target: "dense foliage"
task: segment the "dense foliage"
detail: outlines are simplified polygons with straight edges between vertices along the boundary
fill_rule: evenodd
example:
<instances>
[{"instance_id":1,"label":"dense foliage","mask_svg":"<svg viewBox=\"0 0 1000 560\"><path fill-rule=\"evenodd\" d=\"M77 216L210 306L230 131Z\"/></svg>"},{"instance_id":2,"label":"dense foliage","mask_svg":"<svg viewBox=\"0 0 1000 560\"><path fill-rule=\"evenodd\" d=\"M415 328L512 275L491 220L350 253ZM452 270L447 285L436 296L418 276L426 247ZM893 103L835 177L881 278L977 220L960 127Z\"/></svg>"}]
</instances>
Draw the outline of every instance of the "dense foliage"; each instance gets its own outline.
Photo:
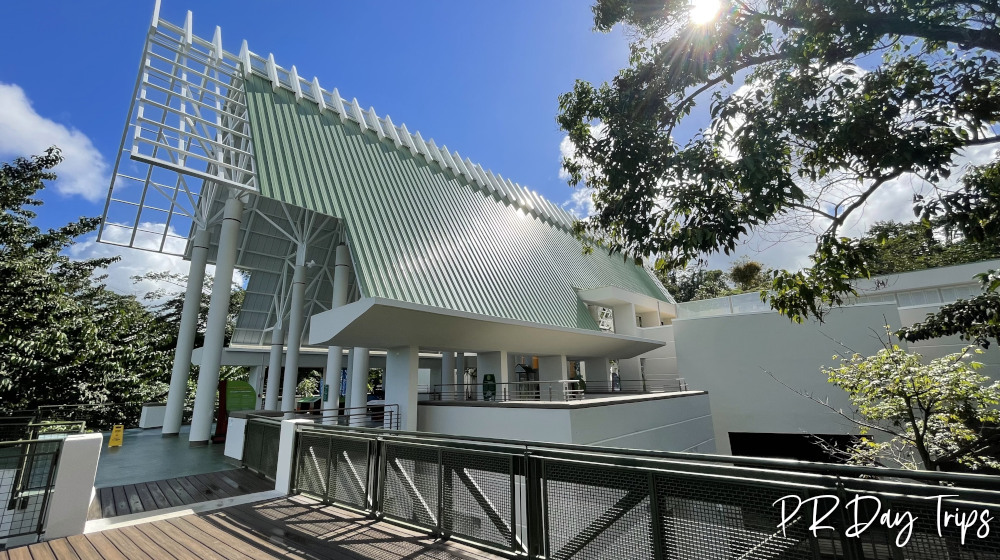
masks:
<instances>
[{"instance_id":1,"label":"dense foliage","mask_svg":"<svg viewBox=\"0 0 1000 560\"><path fill-rule=\"evenodd\" d=\"M809 269L775 272L769 297L772 306L797 321L821 314L853 291L850 279L869 276L873 245L842 236L844 227L885 191L912 184L919 192L914 210L924 219L938 218L970 240L986 239L1000 228L1000 162L969 167L959 182L951 179L958 156L999 142L994 129L1000 119L1000 35L997 3L977 0L730 0L713 21L692 22L690 0L596 0L594 26L602 32L623 23L634 32L629 63L611 83L596 87L582 81L560 99L559 122L575 146L575 155L564 162L573 183L594 188L595 215L577 227L611 249L639 259L655 256L658 268L677 269L706 253L733 251L750 233L797 228L817 239Z\"/></svg>"},{"instance_id":2,"label":"dense foliage","mask_svg":"<svg viewBox=\"0 0 1000 560\"><path fill-rule=\"evenodd\" d=\"M907 272L931 268L969 263L1000 257L1000 239L991 239L985 242L970 240L923 222L900 223L890 221L877 223L869 229L863 239L875 246L868 264L871 275L882 275Z\"/></svg>"},{"instance_id":3,"label":"dense foliage","mask_svg":"<svg viewBox=\"0 0 1000 560\"><path fill-rule=\"evenodd\" d=\"M43 231L32 223L36 215L31 209L42 204L34 195L56 176L50 170L62 159L57 149L50 149L43 155L0 165L0 309L5 310L0 316L0 408L22 409L57 403L143 402L163 392L165 375L169 375L172 335L164 323L132 297L114 293L95 279L95 274L115 260L110 258L74 261L61 253L74 239L93 230L99 221L87 217L59 228Z\"/></svg>"},{"instance_id":4,"label":"dense foliage","mask_svg":"<svg viewBox=\"0 0 1000 560\"><path fill-rule=\"evenodd\" d=\"M160 290L145 294L146 306L134 296L118 294L103 285L101 272L118 257L74 261L63 253L77 238L94 230L100 221L88 217L56 229L43 231L32 223L37 214L31 209L42 204L35 194L56 176L51 170L62 160L57 149L51 148L45 154L0 165L0 309L5 310L0 315L0 410L34 409L41 405L101 405L107 403L142 403L166 397L187 278L173 273L152 273L140 278L175 284L177 291ZM81 412L59 412L61 416L103 424L110 418L116 423L135 424L140 411L137 406L93 406ZM234 284L226 342L231 334L244 294L240 286ZM210 277L203 295L198 344L202 341L209 297ZM244 378L246 369L226 367L221 378Z\"/></svg>"}]
</instances>

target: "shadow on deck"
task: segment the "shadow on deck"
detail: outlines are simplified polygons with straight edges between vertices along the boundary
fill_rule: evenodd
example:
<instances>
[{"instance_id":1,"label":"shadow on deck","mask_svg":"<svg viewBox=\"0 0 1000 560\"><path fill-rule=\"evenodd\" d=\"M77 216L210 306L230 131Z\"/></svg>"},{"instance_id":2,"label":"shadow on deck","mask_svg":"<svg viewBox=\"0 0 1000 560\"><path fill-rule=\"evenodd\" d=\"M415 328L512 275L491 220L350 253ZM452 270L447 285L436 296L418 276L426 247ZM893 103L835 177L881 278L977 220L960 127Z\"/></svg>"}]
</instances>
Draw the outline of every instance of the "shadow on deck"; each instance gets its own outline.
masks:
<instances>
[{"instance_id":1,"label":"shadow on deck","mask_svg":"<svg viewBox=\"0 0 1000 560\"><path fill-rule=\"evenodd\" d=\"M175 559L179 560L207 558L264 560L282 558L300 560L345 559L395 560L426 558L438 560L485 560L499 557L454 542L440 541L398 526L372 520L360 514L337 508L303 496L295 496L227 508L207 513L179 516L136 525L49 541L0 552L0 560L38 559L75 560Z\"/></svg>"}]
</instances>

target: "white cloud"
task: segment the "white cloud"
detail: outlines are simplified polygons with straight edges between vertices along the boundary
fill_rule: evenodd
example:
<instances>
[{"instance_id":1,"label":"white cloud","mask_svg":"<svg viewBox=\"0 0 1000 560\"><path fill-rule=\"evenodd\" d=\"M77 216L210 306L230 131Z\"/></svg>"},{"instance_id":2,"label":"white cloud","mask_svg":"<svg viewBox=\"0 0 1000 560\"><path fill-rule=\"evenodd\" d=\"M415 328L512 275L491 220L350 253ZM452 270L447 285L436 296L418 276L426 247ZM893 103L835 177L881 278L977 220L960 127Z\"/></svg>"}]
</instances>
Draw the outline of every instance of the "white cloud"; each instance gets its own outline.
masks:
<instances>
[{"instance_id":1,"label":"white cloud","mask_svg":"<svg viewBox=\"0 0 1000 560\"><path fill-rule=\"evenodd\" d=\"M145 281L135 284L131 277L144 275L149 272L170 272L187 275L191 264L178 256L98 242L95 235L84 238L67 251L71 258L80 260L94 258L120 256L121 260L111 265L102 272L107 275L105 283L111 289L119 293L141 297L146 293L159 289L164 289L170 292L178 291L177 287L168 283ZM209 266L207 270L210 274L215 267Z\"/></svg>"},{"instance_id":2,"label":"white cloud","mask_svg":"<svg viewBox=\"0 0 1000 560\"><path fill-rule=\"evenodd\" d=\"M578 218L585 218L594 214L595 210L592 196L594 189L581 185L574 189L571 199L563 202L561 206ZM561 141L559 147L561 158L561 162L566 160L577 161L584 161L575 156L575 146L567 134ZM601 123L590 127L590 134L596 138L602 134L606 126ZM558 177L566 182L570 179L570 173L561 164Z\"/></svg>"},{"instance_id":3,"label":"white cloud","mask_svg":"<svg viewBox=\"0 0 1000 560\"><path fill-rule=\"evenodd\" d=\"M593 198L594 189L589 187L579 186L574 189L571 199L564 202L562 206L577 218L580 219L588 217L595 213L595 208Z\"/></svg>"},{"instance_id":4,"label":"white cloud","mask_svg":"<svg viewBox=\"0 0 1000 560\"><path fill-rule=\"evenodd\" d=\"M145 280L138 283L133 282L132 277L141 276L149 272L171 272L187 276L191 263L174 254L167 254L145 249L158 248L161 235L149 232L164 232L165 223L144 222L139 224L139 228L134 245L141 248L132 248L111 243L128 243L132 230L122 226L105 226L104 239L110 243L98 242L96 235L88 236L70 248L67 252L71 258L80 260L84 259L120 256L120 260L103 271L108 277L103 281L108 287L117 292L142 298L145 294L160 289L172 293L185 289L166 282ZM177 232L171 227L163 249L176 253L183 252L186 244L185 239L177 237ZM234 271L232 282L242 283L243 279L238 271ZM213 265L207 265L206 275L213 275L215 270ZM150 304L159 303L153 300Z\"/></svg>"},{"instance_id":5,"label":"white cloud","mask_svg":"<svg viewBox=\"0 0 1000 560\"><path fill-rule=\"evenodd\" d=\"M109 182L108 166L103 157L86 135L79 131L46 118L37 113L22 88L14 84L0 83L0 157L18 157L39 154L52 145L56 145L61 149L64 160L55 170L59 179L53 184L57 191L65 195L78 195L92 202L102 199L106 194Z\"/></svg>"}]
</instances>

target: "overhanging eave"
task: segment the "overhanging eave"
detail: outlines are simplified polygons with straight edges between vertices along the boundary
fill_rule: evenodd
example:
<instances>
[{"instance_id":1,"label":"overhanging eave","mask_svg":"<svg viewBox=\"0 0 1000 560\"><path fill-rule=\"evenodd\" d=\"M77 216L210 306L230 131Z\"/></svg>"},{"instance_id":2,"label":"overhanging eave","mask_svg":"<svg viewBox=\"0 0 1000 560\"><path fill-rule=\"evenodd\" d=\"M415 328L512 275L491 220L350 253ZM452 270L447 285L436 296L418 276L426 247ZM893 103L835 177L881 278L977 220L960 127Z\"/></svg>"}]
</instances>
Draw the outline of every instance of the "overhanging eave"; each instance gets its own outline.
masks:
<instances>
[{"instance_id":1,"label":"overhanging eave","mask_svg":"<svg viewBox=\"0 0 1000 560\"><path fill-rule=\"evenodd\" d=\"M589 330L567 328L494 317L380 298L366 298L356 302L312 316L309 344L332 344L348 347L385 348L413 346L428 350L485 352L503 350L542 355L563 355L579 358L601 357L630 358L663 346L665 342L660 341Z\"/></svg>"}]
</instances>

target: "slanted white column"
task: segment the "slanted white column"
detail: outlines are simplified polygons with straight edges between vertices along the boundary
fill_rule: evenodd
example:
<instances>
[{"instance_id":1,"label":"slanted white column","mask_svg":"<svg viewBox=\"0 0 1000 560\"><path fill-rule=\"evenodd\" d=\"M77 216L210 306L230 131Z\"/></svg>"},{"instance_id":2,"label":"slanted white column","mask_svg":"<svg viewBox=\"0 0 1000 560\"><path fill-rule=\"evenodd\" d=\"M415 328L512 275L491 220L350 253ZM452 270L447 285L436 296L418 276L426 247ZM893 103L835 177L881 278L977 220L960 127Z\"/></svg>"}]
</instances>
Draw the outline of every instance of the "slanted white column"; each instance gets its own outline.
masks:
<instances>
[{"instance_id":1,"label":"slanted white column","mask_svg":"<svg viewBox=\"0 0 1000 560\"><path fill-rule=\"evenodd\" d=\"M451 400L456 389L455 372L455 354L452 352L442 352L442 400Z\"/></svg>"},{"instance_id":2,"label":"slanted white column","mask_svg":"<svg viewBox=\"0 0 1000 560\"><path fill-rule=\"evenodd\" d=\"M272 334L272 339L269 358L264 409L270 411L274 411L278 410L278 399L281 375L281 367L283 355L283 331L281 323L279 322L273 327Z\"/></svg>"},{"instance_id":3,"label":"slanted white column","mask_svg":"<svg viewBox=\"0 0 1000 560\"><path fill-rule=\"evenodd\" d=\"M368 391L367 387L369 366L369 348L355 347L349 356L350 368L348 374L350 386L350 398L351 406L361 407L366 405Z\"/></svg>"},{"instance_id":4,"label":"slanted white column","mask_svg":"<svg viewBox=\"0 0 1000 560\"><path fill-rule=\"evenodd\" d=\"M496 393L494 400L498 401L503 400L505 387L509 377L507 368L508 360L508 351L497 351L495 352L482 352L477 354L477 363L478 383L477 392L480 399L485 400L485 395L483 392L483 385L485 377L488 373L494 375L496 385Z\"/></svg>"},{"instance_id":5,"label":"slanted white column","mask_svg":"<svg viewBox=\"0 0 1000 560\"><path fill-rule=\"evenodd\" d=\"M465 371L466 365L465 354L462 352L458 352L455 359L456 377L456 384L457 400L465 400Z\"/></svg>"},{"instance_id":6,"label":"slanted white column","mask_svg":"<svg viewBox=\"0 0 1000 560\"><path fill-rule=\"evenodd\" d=\"M293 412L295 408L295 393L297 385L299 353L302 332L304 327L305 297L305 243L298 245L291 289L290 315L281 404L281 410L285 412Z\"/></svg>"},{"instance_id":7,"label":"slanted white column","mask_svg":"<svg viewBox=\"0 0 1000 560\"><path fill-rule=\"evenodd\" d=\"M642 379L640 359L636 358L618 359L618 369L623 391L637 391L642 389ZM631 336L637 336L637 330L635 309L633 304L623 304L612 307L615 330L616 334Z\"/></svg>"},{"instance_id":8,"label":"slanted white column","mask_svg":"<svg viewBox=\"0 0 1000 560\"><path fill-rule=\"evenodd\" d=\"M416 431L417 426L418 378L419 352L416 346L389 348L386 357L385 387L386 393L386 404L398 404L400 417L399 428L405 431Z\"/></svg>"},{"instance_id":9,"label":"slanted white column","mask_svg":"<svg viewBox=\"0 0 1000 560\"><path fill-rule=\"evenodd\" d=\"M225 206L215 270L215 275L206 325L206 331L189 440L189 445L198 446L207 445L209 441L224 344L226 323L228 318L232 279L236 261L244 203L239 192L230 192Z\"/></svg>"},{"instance_id":10,"label":"slanted white column","mask_svg":"<svg viewBox=\"0 0 1000 560\"><path fill-rule=\"evenodd\" d=\"M199 227L194 237L192 245L191 262L175 352L170 384L162 430L162 437L177 436L182 422L183 406L187 392L187 384L190 372L192 352L196 335L209 245L209 235L207 230Z\"/></svg>"},{"instance_id":11,"label":"slanted white column","mask_svg":"<svg viewBox=\"0 0 1000 560\"><path fill-rule=\"evenodd\" d=\"M348 287L350 272L350 257L348 247L342 243L336 248L336 258L333 279L333 295L331 308L336 308L344 305L347 301ZM327 400L323 403L322 408L331 409L338 407L342 364L342 346L329 346L328 351L326 373L326 383L330 388ZM362 403L352 403L353 378L348 377L345 401L345 408L349 408L362 405ZM334 421L332 414L324 421L330 423Z\"/></svg>"}]
</instances>

